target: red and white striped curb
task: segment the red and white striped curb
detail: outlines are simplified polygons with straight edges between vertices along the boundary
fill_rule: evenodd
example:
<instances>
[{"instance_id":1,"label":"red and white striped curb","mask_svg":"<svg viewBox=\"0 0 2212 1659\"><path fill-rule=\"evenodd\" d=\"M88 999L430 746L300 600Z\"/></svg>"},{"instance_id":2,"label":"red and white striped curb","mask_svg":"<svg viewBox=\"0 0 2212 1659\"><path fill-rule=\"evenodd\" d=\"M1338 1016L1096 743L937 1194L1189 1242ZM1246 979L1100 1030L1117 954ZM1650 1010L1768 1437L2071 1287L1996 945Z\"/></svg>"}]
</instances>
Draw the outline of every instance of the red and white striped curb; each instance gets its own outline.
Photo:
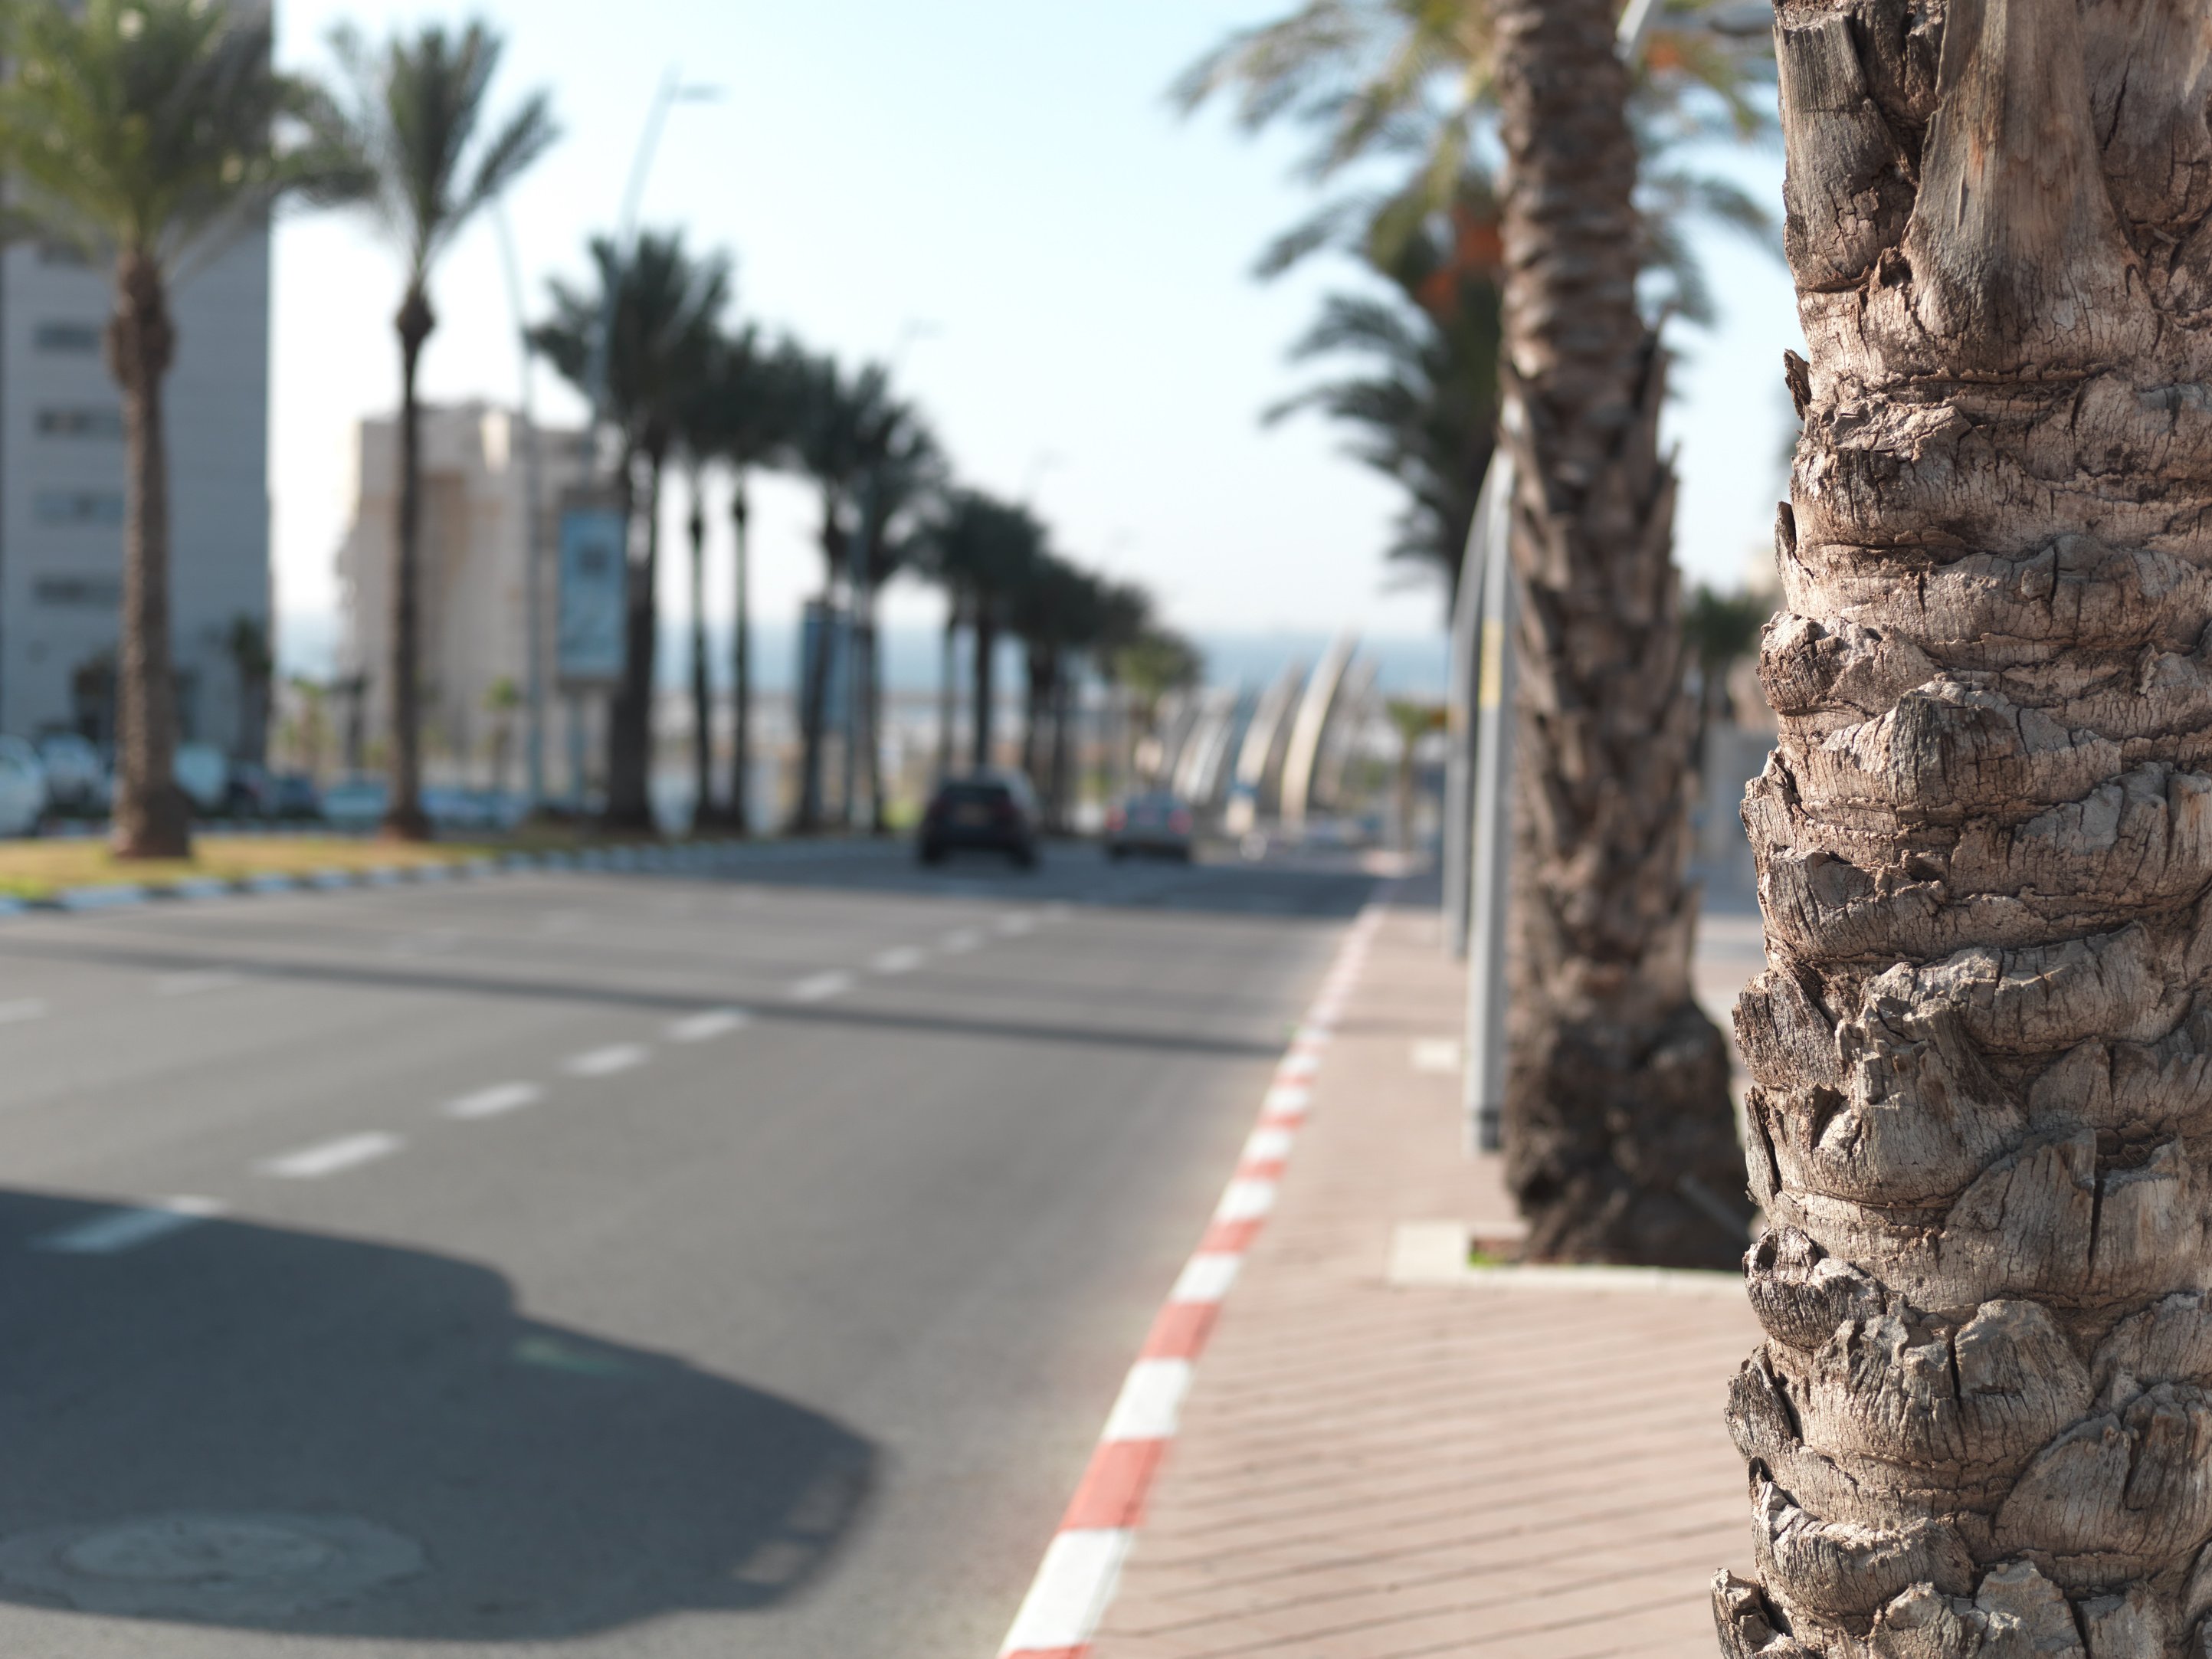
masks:
<instances>
[{"instance_id":1,"label":"red and white striped curb","mask_svg":"<svg viewBox=\"0 0 2212 1659\"><path fill-rule=\"evenodd\" d=\"M1150 1489L1178 1427L1179 1411L1223 1302L1275 1201L1277 1187L1310 1103L1310 1085L1382 917L1380 905L1370 905L1353 925L1263 1097L1259 1119L1195 1251L1177 1278L1128 1374L1080 1483L1000 1652L1000 1659L1085 1659L1092 1636L1113 1598L1121 1571L1140 1526Z\"/></svg>"}]
</instances>

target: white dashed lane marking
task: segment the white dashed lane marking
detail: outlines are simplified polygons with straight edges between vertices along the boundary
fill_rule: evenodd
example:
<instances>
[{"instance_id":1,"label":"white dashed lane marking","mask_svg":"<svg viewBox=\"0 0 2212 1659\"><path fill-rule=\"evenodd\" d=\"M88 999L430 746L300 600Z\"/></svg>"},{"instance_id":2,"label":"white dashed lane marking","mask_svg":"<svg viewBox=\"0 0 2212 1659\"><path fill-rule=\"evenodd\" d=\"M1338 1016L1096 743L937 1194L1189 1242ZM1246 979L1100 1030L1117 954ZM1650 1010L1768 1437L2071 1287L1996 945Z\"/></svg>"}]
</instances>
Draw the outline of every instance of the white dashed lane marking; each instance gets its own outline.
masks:
<instances>
[{"instance_id":1,"label":"white dashed lane marking","mask_svg":"<svg viewBox=\"0 0 2212 1659\"><path fill-rule=\"evenodd\" d=\"M164 997L179 997L231 988L242 982L242 975L227 970L198 970L164 975L155 981L155 994Z\"/></svg>"},{"instance_id":2,"label":"white dashed lane marking","mask_svg":"<svg viewBox=\"0 0 2212 1659\"><path fill-rule=\"evenodd\" d=\"M222 1214L224 1206L211 1199L185 1196L165 1200L149 1206L123 1207L102 1212L78 1223L39 1236L31 1241L31 1249L52 1253L88 1255L114 1254L146 1244Z\"/></svg>"},{"instance_id":3,"label":"white dashed lane marking","mask_svg":"<svg viewBox=\"0 0 2212 1659\"><path fill-rule=\"evenodd\" d=\"M975 951L982 942L982 935L976 931L963 929L949 933L942 939L939 948L947 954L961 954Z\"/></svg>"},{"instance_id":4,"label":"white dashed lane marking","mask_svg":"<svg viewBox=\"0 0 2212 1659\"><path fill-rule=\"evenodd\" d=\"M531 1106L543 1098L544 1091L538 1085L514 1080L486 1087L448 1102L443 1109L445 1115L458 1120L472 1121L502 1115Z\"/></svg>"},{"instance_id":5,"label":"white dashed lane marking","mask_svg":"<svg viewBox=\"0 0 2212 1659\"><path fill-rule=\"evenodd\" d=\"M796 981L789 988L788 995L793 1001L811 1002L823 1000L841 995L851 990L856 982L852 974L842 971L829 971L811 975Z\"/></svg>"},{"instance_id":6,"label":"white dashed lane marking","mask_svg":"<svg viewBox=\"0 0 2212 1659\"><path fill-rule=\"evenodd\" d=\"M721 1009L704 1012L672 1021L665 1029L665 1035L670 1041L685 1043L704 1042L745 1027L750 1024L750 1018L743 1010Z\"/></svg>"},{"instance_id":7,"label":"white dashed lane marking","mask_svg":"<svg viewBox=\"0 0 2212 1659\"><path fill-rule=\"evenodd\" d=\"M872 960L871 968L874 972L883 975L900 975L915 971L923 964L926 954L917 947L902 947L882 951Z\"/></svg>"},{"instance_id":8,"label":"white dashed lane marking","mask_svg":"<svg viewBox=\"0 0 2212 1659\"><path fill-rule=\"evenodd\" d=\"M49 1011L49 1005L42 999L30 998L0 1002L0 1024L19 1024L42 1018Z\"/></svg>"},{"instance_id":9,"label":"white dashed lane marking","mask_svg":"<svg viewBox=\"0 0 2212 1659\"><path fill-rule=\"evenodd\" d=\"M648 1051L642 1044L622 1043L606 1046L574 1055L564 1063L563 1069L572 1075L587 1078L609 1076L640 1066L648 1058Z\"/></svg>"},{"instance_id":10,"label":"white dashed lane marking","mask_svg":"<svg viewBox=\"0 0 2212 1659\"><path fill-rule=\"evenodd\" d=\"M260 1174L287 1179L319 1179L398 1152L404 1144L399 1136L382 1132L364 1132L324 1142L257 1164Z\"/></svg>"}]
</instances>

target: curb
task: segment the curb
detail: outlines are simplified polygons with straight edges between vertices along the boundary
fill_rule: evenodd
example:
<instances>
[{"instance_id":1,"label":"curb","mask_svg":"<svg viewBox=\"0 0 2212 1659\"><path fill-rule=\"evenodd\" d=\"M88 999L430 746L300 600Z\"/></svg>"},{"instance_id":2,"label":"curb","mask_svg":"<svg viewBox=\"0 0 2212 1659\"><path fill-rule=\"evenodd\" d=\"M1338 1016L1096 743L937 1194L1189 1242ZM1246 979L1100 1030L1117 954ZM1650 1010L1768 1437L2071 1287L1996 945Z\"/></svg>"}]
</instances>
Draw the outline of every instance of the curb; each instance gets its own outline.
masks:
<instances>
[{"instance_id":1,"label":"curb","mask_svg":"<svg viewBox=\"0 0 2212 1659\"><path fill-rule=\"evenodd\" d=\"M49 897L31 899L0 895L0 917L85 913L169 903L428 884L503 874L602 872L678 875L725 871L752 865L854 856L898 843L894 841L760 841L729 839L665 846L621 847L542 854L515 853L409 866L383 865L351 869L327 868L295 875L264 874L235 879L194 878L164 884L114 884L58 890Z\"/></svg>"},{"instance_id":2,"label":"curb","mask_svg":"<svg viewBox=\"0 0 2212 1659\"><path fill-rule=\"evenodd\" d=\"M1114 1595L1122 1565L1135 1541L1152 1485L1178 1429L1180 1409L1224 1300L1275 1202L1278 1186L1309 1108L1311 1084L1383 915L1377 902L1366 906L1343 941L1321 989L1276 1070L1235 1170L1197 1247L1171 1288L1115 1403L1091 1458L999 1652L1000 1659L1083 1659Z\"/></svg>"}]
</instances>

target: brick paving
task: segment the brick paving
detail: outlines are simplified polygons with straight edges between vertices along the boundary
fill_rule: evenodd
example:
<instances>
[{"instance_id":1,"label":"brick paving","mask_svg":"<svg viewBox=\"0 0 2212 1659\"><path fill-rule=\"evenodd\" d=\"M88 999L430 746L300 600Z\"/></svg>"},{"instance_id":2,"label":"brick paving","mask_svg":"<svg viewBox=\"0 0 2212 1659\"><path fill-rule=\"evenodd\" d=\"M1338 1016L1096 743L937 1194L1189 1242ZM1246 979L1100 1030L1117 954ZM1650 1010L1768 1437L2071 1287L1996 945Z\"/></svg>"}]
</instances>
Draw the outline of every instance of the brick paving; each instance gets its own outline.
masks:
<instances>
[{"instance_id":1,"label":"brick paving","mask_svg":"<svg viewBox=\"0 0 2212 1659\"><path fill-rule=\"evenodd\" d=\"M1490 1659L1708 1659L1716 1650L1705 1588L1717 1565L1746 1566L1749 1532L1740 1463L1719 1419L1725 1383L1759 1334L1741 1297L1613 1291L1391 1286L1384 1275L1397 1223L1510 1218L1496 1159L1462 1156L1456 1076L1417 1066L1413 1046L1457 1034L1464 980L1439 954L1434 912L1409 898L1387 919L1315 1088L1313 1111L1273 1219L1244 1269L1203 1362L1121 1589L1092 1649L1096 1659L1413 1659L1464 1655ZM1717 917L1699 963L1699 994L1722 1006L1757 963L1756 921Z\"/></svg>"}]
</instances>

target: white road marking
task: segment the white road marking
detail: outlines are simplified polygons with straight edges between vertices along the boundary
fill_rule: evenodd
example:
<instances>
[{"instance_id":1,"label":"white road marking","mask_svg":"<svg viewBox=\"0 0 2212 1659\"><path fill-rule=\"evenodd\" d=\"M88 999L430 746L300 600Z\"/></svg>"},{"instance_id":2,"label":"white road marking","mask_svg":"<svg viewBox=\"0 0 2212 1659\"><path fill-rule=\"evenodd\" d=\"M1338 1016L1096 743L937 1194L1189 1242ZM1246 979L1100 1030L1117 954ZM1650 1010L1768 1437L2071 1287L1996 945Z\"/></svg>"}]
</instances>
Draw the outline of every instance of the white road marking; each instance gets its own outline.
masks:
<instances>
[{"instance_id":1,"label":"white road marking","mask_svg":"<svg viewBox=\"0 0 2212 1659\"><path fill-rule=\"evenodd\" d=\"M1033 931L1036 925L1035 918L1024 913L1018 913L1003 917L997 924L997 930L1000 934L1009 937L1019 937Z\"/></svg>"},{"instance_id":2,"label":"white road marking","mask_svg":"<svg viewBox=\"0 0 2212 1659\"><path fill-rule=\"evenodd\" d=\"M872 970L883 975L899 975L914 971L922 966L926 954L916 947L902 947L885 951L875 957L871 963Z\"/></svg>"},{"instance_id":3,"label":"white road marking","mask_svg":"<svg viewBox=\"0 0 2212 1659\"><path fill-rule=\"evenodd\" d=\"M324 1177L387 1157L401 1150L404 1144L399 1136L382 1132L364 1132L320 1143L257 1164L259 1173L286 1179L313 1179Z\"/></svg>"},{"instance_id":4,"label":"white road marking","mask_svg":"<svg viewBox=\"0 0 2212 1659\"><path fill-rule=\"evenodd\" d=\"M853 975L841 971L827 971L800 979L790 987L787 994L792 1000L800 1002L821 1001L843 994L854 988L855 981Z\"/></svg>"},{"instance_id":5,"label":"white road marking","mask_svg":"<svg viewBox=\"0 0 2212 1659\"><path fill-rule=\"evenodd\" d=\"M242 975L235 972L222 970L202 970L168 975L156 980L155 994L164 997L186 996L234 987L242 981Z\"/></svg>"},{"instance_id":6,"label":"white road marking","mask_svg":"<svg viewBox=\"0 0 2212 1659\"><path fill-rule=\"evenodd\" d=\"M703 1012L672 1021L665 1029L665 1036L671 1041L687 1043L702 1042L744 1028L750 1024L750 1017L740 1009L720 1009Z\"/></svg>"},{"instance_id":7,"label":"white road marking","mask_svg":"<svg viewBox=\"0 0 2212 1659\"><path fill-rule=\"evenodd\" d=\"M1169 1439L1176 1436L1180 1407L1191 1382L1194 1367L1188 1359L1144 1359L1133 1364L1100 1438L1103 1441Z\"/></svg>"},{"instance_id":8,"label":"white road marking","mask_svg":"<svg viewBox=\"0 0 2212 1659\"><path fill-rule=\"evenodd\" d=\"M44 999L30 998L0 1002L0 1024L19 1024L42 1018L49 1011L49 1004Z\"/></svg>"},{"instance_id":9,"label":"white road marking","mask_svg":"<svg viewBox=\"0 0 2212 1659\"><path fill-rule=\"evenodd\" d=\"M31 1249L52 1253L99 1255L118 1253L155 1241L222 1214L225 1207L216 1200L181 1195L141 1206L127 1206L106 1211L78 1223L35 1237L30 1243Z\"/></svg>"},{"instance_id":10,"label":"white road marking","mask_svg":"<svg viewBox=\"0 0 2212 1659\"><path fill-rule=\"evenodd\" d=\"M624 1043L606 1046L574 1055L563 1063L563 1070L573 1075L587 1078L605 1077L644 1064L648 1056L648 1050L641 1044Z\"/></svg>"},{"instance_id":11,"label":"white road marking","mask_svg":"<svg viewBox=\"0 0 2212 1659\"><path fill-rule=\"evenodd\" d=\"M963 929L949 933L940 941L939 949L949 954L960 954L975 951L982 942L982 934L974 930Z\"/></svg>"},{"instance_id":12,"label":"white road marking","mask_svg":"<svg viewBox=\"0 0 2212 1659\"><path fill-rule=\"evenodd\" d=\"M1455 1075L1461 1070L1462 1049L1460 1042L1451 1039L1423 1039L1413 1042L1410 1062L1416 1072Z\"/></svg>"},{"instance_id":13,"label":"white road marking","mask_svg":"<svg viewBox=\"0 0 2212 1659\"><path fill-rule=\"evenodd\" d=\"M1268 1163L1279 1162L1288 1158L1294 1140L1290 1132L1280 1129L1257 1129L1249 1136L1243 1154L1243 1161L1254 1163Z\"/></svg>"},{"instance_id":14,"label":"white road marking","mask_svg":"<svg viewBox=\"0 0 2212 1659\"><path fill-rule=\"evenodd\" d=\"M448 1102L442 1109L447 1115L458 1120L471 1121L495 1116L531 1106L544 1097L543 1087L528 1082L514 1081L488 1086Z\"/></svg>"}]
</instances>

